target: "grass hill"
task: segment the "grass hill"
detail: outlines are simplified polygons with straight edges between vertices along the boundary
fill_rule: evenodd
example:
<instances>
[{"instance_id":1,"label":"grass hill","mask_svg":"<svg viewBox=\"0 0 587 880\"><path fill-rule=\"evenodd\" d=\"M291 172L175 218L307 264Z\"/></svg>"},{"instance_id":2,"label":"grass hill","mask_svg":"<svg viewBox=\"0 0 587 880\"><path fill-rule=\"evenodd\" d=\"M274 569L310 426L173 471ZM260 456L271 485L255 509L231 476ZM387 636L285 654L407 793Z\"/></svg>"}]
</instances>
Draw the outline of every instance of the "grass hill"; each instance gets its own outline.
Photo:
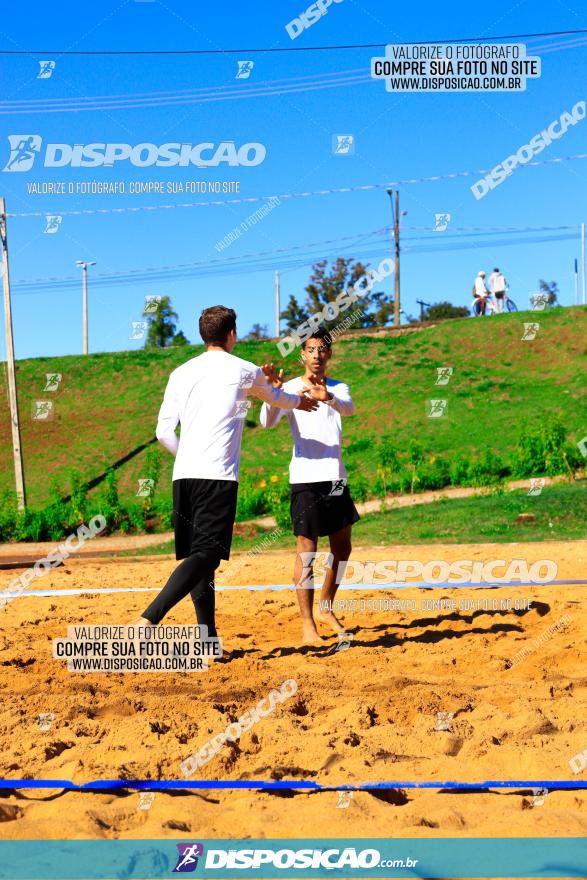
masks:
<instances>
[{"instance_id":1,"label":"grass hill","mask_svg":"<svg viewBox=\"0 0 587 880\"><path fill-rule=\"evenodd\" d=\"M396 448L405 452L415 438L431 458L458 451L469 455L488 448L506 460L513 452L522 422L538 426L547 414L559 413L573 443L587 434L587 410L585 403L587 352L587 307L575 307L503 315L491 318L450 320L411 334L391 337L355 336L335 343L329 374L350 383L358 414L344 421L345 460L351 472L367 481L367 495L374 484L377 470L376 442L386 433ZM109 467L116 468L121 498L135 496L138 479L145 476L147 451L153 447L157 415L169 372L185 360L202 352L202 345L158 351L133 351L23 360L16 363L28 504L39 507L47 502L52 478L67 495L69 469L77 470L85 482L100 483ZM247 418L243 443L242 470L259 478L275 475L286 481L292 443L286 422L267 432L258 425L259 403L254 403ZM6 369L2 370L5 394L0 412L0 491L14 489ZM301 372L295 354L280 360L274 342L238 343L234 353L259 364L271 358L284 367L288 378ZM54 399L54 417L47 421L32 420L33 401L41 399ZM434 398L448 399L447 415L435 420L427 416L427 401ZM172 458L163 452L160 491L169 493ZM454 370L448 386L436 386L436 367L450 366ZM44 391L47 373L63 374L58 392ZM537 322L540 326L534 340L523 340L524 323Z\"/></svg>"}]
</instances>

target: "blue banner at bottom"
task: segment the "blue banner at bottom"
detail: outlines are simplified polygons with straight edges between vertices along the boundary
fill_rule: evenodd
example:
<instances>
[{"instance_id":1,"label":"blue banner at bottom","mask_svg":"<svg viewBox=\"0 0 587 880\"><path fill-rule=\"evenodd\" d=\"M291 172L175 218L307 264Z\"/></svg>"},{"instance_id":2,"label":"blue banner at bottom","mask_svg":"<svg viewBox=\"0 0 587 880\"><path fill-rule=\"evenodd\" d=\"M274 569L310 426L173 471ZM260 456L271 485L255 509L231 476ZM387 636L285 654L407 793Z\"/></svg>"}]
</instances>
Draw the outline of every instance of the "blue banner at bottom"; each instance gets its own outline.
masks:
<instances>
[{"instance_id":1,"label":"blue banner at bottom","mask_svg":"<svg viewBox=\"0 0 587 880\"><path fill-rule=\"evenodd\" d=\"M587 838L486 838L446 839L333 838L329 839L273 839L147 840L5 841L0 843L0 880L98 880L167 878L189 873L195 878L321 878L461 878L570 878L587 876Z\"/></svg>"}]
</instances>

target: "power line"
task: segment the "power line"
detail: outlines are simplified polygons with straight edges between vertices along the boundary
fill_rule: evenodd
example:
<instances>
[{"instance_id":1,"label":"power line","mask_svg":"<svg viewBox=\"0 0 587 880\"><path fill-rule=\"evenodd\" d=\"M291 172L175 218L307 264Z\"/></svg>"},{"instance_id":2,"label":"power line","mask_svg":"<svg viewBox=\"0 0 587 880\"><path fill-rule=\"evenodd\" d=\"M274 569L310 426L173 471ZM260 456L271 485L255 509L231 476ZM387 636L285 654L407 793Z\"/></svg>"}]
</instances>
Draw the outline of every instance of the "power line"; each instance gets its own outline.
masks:
<instances>
[{"instance_id":1,"label":"power line","mask_svg":"<svg viewBox=\"0 0 587 880\"><path fill-rule=\"evenodd\" d=\"M31 113L53 113L159 107L236 100L247 100L252 97L259 97L313 91L355 85L373 83L372 77L363 69L320 74L270 81L253 82L248 84L212 86L206 88L182 90L170 92L139 93L135 95L89 96L78 98L33 99L20 101L0 101L0 115Z\"/></svg>"},{"instance_id":2,"label":"power line","mask_svg":"<svg viewBox=\"0 0 587 880\"><path fill-rule=\"evenodd\" d=\"M28 99L0 101L0 115L9 115L31 113L42 114L159 107L226 101L242 101L250 98L299 93L374 83L370 72L362 68L313 74L280 79L256 81L229 85L225 84L200 88L125 94ZM530 48L533 53L545 54L587 45L587 35L576 39L559 43L548 43Z\"/></svg>"},{"instance_id":3,"label":"power line","mask_svg":"<svg viewBox=\"0 0 587 880\"><path fill-rule=\"evenodd\" d=\"M373 190L398 186L457 179L461 177L484 175L489 173L491 169L479 169L432 176L404 179L381 183L324 189L316 191L276 194L262 196L183 203L131 207L84 209L64 211L55 209L32 212L16 212L7 214L7 217L44 217L49 213L65 216L123 213L134 213L144 211L166 210L253 203L275 199L281 200L325 195ZM587 154L576 155L526 162L521 168L586 159Z\"/></svg>"},{"instance_id":4,"label":"power line","mask_svg":"<svg viewBox=\"0 0 587 880\"><path fill-rule=\"evenodd\" d=\"M381 238L390 231L388 227L365 233L269 251L248 254L233 258L205 260L159 267L148 267L132 269L122 272L95 274L93 284L100 287L135 285L185 279L194 277L223 276L247 274L274 269L276 254L281 255L279 261L280 271L301 269L319 258L340 255L341 251L360 248L361 259L367 256L379 257L385 254L384 244L374 241L361 245L361 239ZM491 235L507 233L509 237L482 241L475 237L476 233L464 233L463 238L474 240L450 241L445 233L428 236L404 236L404 253L432 253L559 241L576 239L580 227L575 226L507 227L491 229ZM20 294L33 293L56 289L75 289L78 283L76 275L59 278L21 280L12 285L14 292ZM292 254L293 250L305 250L320 247L319 253ZM512 240L511 234L528 235L524 239ZM526 234L540 232L563 233L554 235Z\"/></svg>"},{"instance_id":5,"label":"power line","mask_svg":"<svg viewBox=\"0 0 587 880\"><path fill-rule=\"evenodd\" d=\"M145 50L60 50L56 49L28 50L0 50L0 54L7 55L34 55L87 56L98 55L102 56L171 55L175 56L184 55L212 55L293 52L347 50L384 48L387 43L370 43L368 44L351 44L324 46L290 46L282 47L223 49ZM561 31L460 38L410 41L403 41L401 45L418 45L471 43L487 43L502 40L512 40L573 35L587 33L587 28L565 30Z\"/></svg>"}]
</instances>

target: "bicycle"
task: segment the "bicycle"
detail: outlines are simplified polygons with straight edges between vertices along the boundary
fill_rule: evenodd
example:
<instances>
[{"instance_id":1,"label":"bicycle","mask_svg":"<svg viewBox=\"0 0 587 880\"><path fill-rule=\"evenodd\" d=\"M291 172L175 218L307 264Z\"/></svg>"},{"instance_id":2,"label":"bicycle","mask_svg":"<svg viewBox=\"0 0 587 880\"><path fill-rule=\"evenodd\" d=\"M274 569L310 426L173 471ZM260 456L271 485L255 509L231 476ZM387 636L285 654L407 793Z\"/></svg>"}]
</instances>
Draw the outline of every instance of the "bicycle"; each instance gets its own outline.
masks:
<instances>
[{"instance_id":1,"label":"bicycle","mask_svg":"<svg viewBox=\"0 0 587 880\"><path fill-rule=\"evenodd\" d=\"M485 315L489 315L492 316L497 313L497 304L494 295L490 293L485 298ZM504 306L503 311L507 310L509 312L517 312L518 310L517 306L506 291L504 295L503 306ZM482 315L480 298L474 298L471 308L474 316L478 316Z\"/></svg>"}]
</instances>

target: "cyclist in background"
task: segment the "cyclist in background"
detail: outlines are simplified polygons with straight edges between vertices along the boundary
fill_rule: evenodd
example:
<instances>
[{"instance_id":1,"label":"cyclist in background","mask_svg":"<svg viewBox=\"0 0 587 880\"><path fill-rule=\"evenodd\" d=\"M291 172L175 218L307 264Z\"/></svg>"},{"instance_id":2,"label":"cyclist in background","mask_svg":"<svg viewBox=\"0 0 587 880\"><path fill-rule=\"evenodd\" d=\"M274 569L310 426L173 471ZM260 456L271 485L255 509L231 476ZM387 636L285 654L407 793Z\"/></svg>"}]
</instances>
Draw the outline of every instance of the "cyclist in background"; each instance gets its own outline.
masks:
<instances>
[{"instance_id":1,"label":"cyclist in background","mask_svg":"<svg viewBox=\"0 0 587 880\"><path fill-rule=\"evenodd\" d=\"M507 282L504 276L500 271L498 267L494 269L488 280L489 289L495 299L495 309L496 313L502 313L503 311Z\"/></svg>"},{"instance_id":2,"label":"cyclist in background","mask_svg":"<svg viewBox=\"0 0 587 880\"><path fill-rule=\"evenodd\" d=\"M473 288L473 294L475 298L475 312L480 315L485 315L487 300L489 293L485 283L485 271L481 270L476 277Z\"/></svg>"}]
</instances>

